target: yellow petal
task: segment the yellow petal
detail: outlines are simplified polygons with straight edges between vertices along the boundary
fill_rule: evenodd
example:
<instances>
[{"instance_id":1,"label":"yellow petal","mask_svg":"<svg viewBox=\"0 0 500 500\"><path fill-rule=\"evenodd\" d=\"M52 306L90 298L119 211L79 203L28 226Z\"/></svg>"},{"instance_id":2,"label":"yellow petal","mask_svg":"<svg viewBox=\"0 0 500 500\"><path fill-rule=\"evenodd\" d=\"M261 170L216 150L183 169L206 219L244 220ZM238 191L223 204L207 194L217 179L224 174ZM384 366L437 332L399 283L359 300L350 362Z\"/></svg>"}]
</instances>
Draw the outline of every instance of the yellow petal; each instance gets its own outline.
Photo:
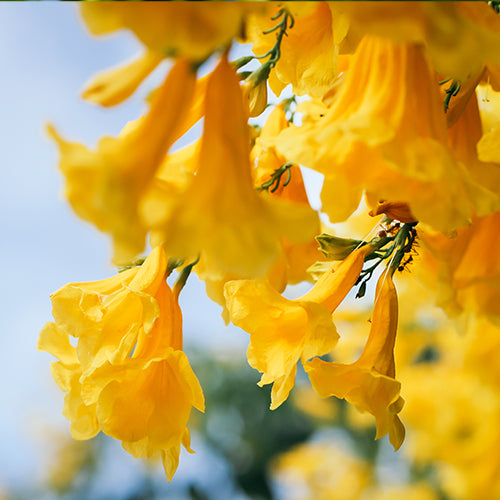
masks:
<instances>
[{"instance_id":1,"label":"yellow petal","mask_svg":"<svg viewBox=\"0 0 500 500\"><path fill-rule=\"evenodd\" d=\"M81 395L81 385L79 381L80 372L75 371L71 383L71 389L66 395L64 400L63 415L71 422L70 431L74 439L81 440L89 439L95 436L100 430L98 421L96 415L96 405L86 405L83 401Z\"/></svg>"},{"instance_id":2,"label":"yellow petal","mask_svg":"<svg viewBox=\"0 0 500 500\"><path fill-rule=\"evenodd\" d=\"M204 409L204 400L199 383L191 369L186 356L182 351L171 350L166 353L165 359L142 360L136 359L125 368L117 369L115 380L106 385L99 396L97 411L99 422L104 432L123 441L137 441L146 437L158 449L167 449L179 442L183 435L192 406ZM136 405L137 400L141 402L140 406Z\"/></svg>"},{"instance_id":3,"label":"yellow petal","mask_svg":"<svg viewBox=\"0 0 500 500\"><path fill-rule=\"evenodd\" d=\"M312 289L301 298L302 301L306 301L315 302L323 305L330 313L334 312L355 284L362 270L365 257L374 250L370 244L366 244L350 253L342 262L340 266L334 265L326 272L320 278Z\"/></svg>"},{"instance_id":4,"label":"yellow petal","mask_svg":"<svg viewBox=\"0 0 500 500\"><path fill-rule=\"evenodd\" d=\"M249 144L246 114L244 110L241 90L233 68L224 57L211 75L207 89L204 131L198 161L197 173L190 185L173 208L165 227L157 229L156 241L163 241L167 252L172 256L195 259L201 251L205 260L210 279L222 279L228 272L241 277L263 276L272 264L279 250L279 235L285 235L294 240L304 240L311 236L311 211L301 207L289 207L272 200L263 200L253 189L249 156Z\"/></svg>"},{"instance_id":5,"label":"yellow petal","mask_svg":"<svg viewBox=\"0 0 500 500\"><path fill-rule=\"evenodd\" d=\"M337 74L337 67L338 45L346 35L348 26L347 19L335 8L325 2L310 3L310 5L297 3L286 5L294 16L295 23L293 28L287 30L287 36L283 38L281 46L282 56L277 63L272 73L270 84L271 88L276 95L280 94L284 86L291 83L295 95L305 95L320 96L324 94ZM262 34L266 30L271 28L277 23L271 19L273 12L249 18L248 26L249 37L253 44L252 49L257 55L262 55L274 46L275 38L272 34ZM275 10L281 8L280 4Z\"/></svg>"},{"instance_id":6,"label":"yellow petal","mask_svg":"<svg viewBox=\"0 0 500 500\"><path fill-rule=\"evenodd\" d=\"M86 99L97 104L107 107L119 104L131 96L147 76L156 68L163 58L160 54L150 51L146 51L143 55L124 65L106 71L95 76L86 86L82 93L82 98Z\"/></svg>"},{"instance_id":7,"label":"yellow petal","mask_svg":"<svg viewBox=\"0 0 500 500\"><path fill-rule=\"evenodd\" d=\"M225 286L226 303L232 323L250 333L250 343L247 354L249 364L263 373L260 385L274 383L273 388L271 409L276 408L285 400L294 383L296 364L300 358L307 359L325 354L331 350L337 342L338 336L329 311L319 304L301 300L293 301L284 298L265 281L230 281Z\"/></svg>"},{"instance_id":8,"label":"yellow petal","mask_svg":"<svg viewBox=\"0 0 500 500\"><path fill-rule=\"evenodd\" d=\"M498 63L499 57L497 48L500 41L500 23L494 11L486 4L479 2L409 2L396 4L392 2L380 2L364 5L353 1L342 5L350 20L352 30L363 35L368 33L389 38L397 42L410 42L423 45L430 56L438 72L449 77L463 81L487 62Z\"/></svg>"},{"instance_id":9,"label":"yellow petal","mask_svg":"<svg viewBox=\"0 0 500 500\"><path fill-rule=\"evenodd\" d=\"M393 403L399 400L399 396L401 384L394 379L366 369L356 363L348 365L337 363L330 363L316 358L304 365L306 371L316 392L322 397L336 396L341 399L345 399L356 407L360 412L368 412L375 416L377 428L377 439L389 433L394 448L398 449L402 443L401 437L405 434L401 430L401 423L394 410Z\"/></svg>"},{"instance_id":10,"label":"yellow petal","mask_svg":"<svg viewBox=\"0 0 500 500\"><path fill-rule=\"evenodd\" d=\"M50 353L56 357L65 364L71 364L77 362L76 354L76 350L70 343L68 334L59 328L52 322L47 322L41 330L37 343L37 349L41 351L45 351Z\"/></svg>"},{"instance_id":11,"label":"yellow petal","mask_svg":"<svg viewBox=\"0 0 500 500\"><path fill-rule=\"evenodd\" d=\"M398 314L397 296L390 272L382 273L377 286L375 303L369 336L363 351L358 360L351 364L331 363L316 358L303 365L316 392L322 397L334 396L344 398L362 412L368 412L375 416L377 429L377 439L389 433L391 442L397 450L400 446L404 437L404 429L397 415L402 409L404 402L400 396L401 384L395 378L394 349L397 328Z\"/></svg>"},{"instance_id":12,"label":"yellow petal","mask_svg":"<svg viewBox=\"0 0 500 500\"><path fill-rule=\"evenodd\" d=\"M131 29L143 44L166 57L185 56L197 61L203 60L219 47L228 45L241 31L242 16L249 7L238 4L219 4L215 10L211 4L189 4L157 2L141 5L132 3L117 3L81 5L81 13L91 32L97 36L124 28Z\"/></svg>"}]
</instances>

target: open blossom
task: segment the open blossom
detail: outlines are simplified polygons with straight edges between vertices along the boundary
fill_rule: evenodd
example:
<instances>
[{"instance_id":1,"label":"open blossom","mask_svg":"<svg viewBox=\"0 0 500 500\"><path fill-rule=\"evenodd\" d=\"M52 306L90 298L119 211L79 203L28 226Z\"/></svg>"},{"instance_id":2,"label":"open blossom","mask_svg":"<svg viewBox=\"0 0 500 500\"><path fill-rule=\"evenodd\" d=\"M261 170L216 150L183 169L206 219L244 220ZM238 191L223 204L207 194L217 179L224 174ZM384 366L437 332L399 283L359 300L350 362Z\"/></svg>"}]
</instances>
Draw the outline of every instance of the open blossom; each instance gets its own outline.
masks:
<instances>
[{"instance_id":1,"label":"open blossom","mask_svg":"<svg viewBox=\"0 0 500 500\"><path fill-rule=\"evenodd\" d=\"M326 112L300 126L284 130L274 142L279 152L289 160L317 170L326 176L322 194L323 207L333 222L345 220L357 207L364 190L374 209L379 200L407 203L414 217L441 231L449 231L467 223L480 201L475 195L471 177L465 166L456 157L448 142L446 119L434 71L420 46L407 43L396 43L381 37L365 36L360 42L350 62L345 80L339 88Z\"/></svg>"},{"instance_id":2,"label":"open blossom","mask_svg":"<svg viewBox=\"0 0 500 500\"><path fill-rule=\"evenodd\" d=\"M404 439L405 430L397 414L401 411L404 401L400 395L401 384L395 378L394 348L398 321L398 306L396 290L390 272L382 273L377 286L376 299L369 336L363 351L358 360L350 364L329 362L316 358L306 363L304 367L316 392L322 397L334 396L344 398L362 412L368 412L375 416L377 431L376 438L380 438L389 433L390 442L397 451Z\"/></svg>"},{"instance_id":3,"label":"open blossom","mask_svg":"<svg viewBox=\"0 0 500 500\"><path fill-rule=\"evenodd\" d=\"M83 219L93 223L96 227L112 236L114 247L114 262L119 263L127 263L144 249L147 230L139 218L138 209L139 200L148 187L171 145L178 137L178 131L182 126L182 117L187 114L195 86L196 77L186 60L178 60L153 99L149 112L139 120L128 124L117 138L102 138L96 151L91 151L81 144L69 142L63 139L51 127L50 132L53 138L57 141L61 155L60 168L66 180L65 193L74 211Z\"/></svg>"},{"instance_id":4,"label":"open blossom","mask_svg":"<svg viewBox=\"0 0 500 500\"><path fill-rule=\"evenodd\" d=\"M264 373L258 385L273 383L271 409L275 409L285 401L295 382L296 366L299 359L304 363L315 356L321 356L332 350L338 339L338 334L332 320L331 315L354 285L363 267L364 259L372 250L371 245L365 245L351 253L335 270L331 269L322 276L311 290L299 299L289 300L283 297L265 281L251 280L232 281L226 284L225 291L226 302L232 323L250 333L250 343L247 353L249 365Z\"/></svg>"},{"instance_id":5,"label":"open blossom","mask_svg":"<svg viewBox=\"0 0 500 500\"><path fill-rule=\"evenodd\" d=\"M60 360L52 364L52 374L61 389L67 392L63 414L71 421L71 432L76 439L88 439L101 431L122 441L124 448L136 457L161 456L168 479L172 477L177 467L181 443L190 451L187 423L192 407L204 411L204 400L201 388L182 349L182 316L177 300L178 289L171 290L165 280L167 259L162 248L156 247L141 267L128 270L115 277L95 282L68 284L52 295L54 323L47 323L40 334L38 348L52 353ZM69 341L70 335L79 339L75 348Z\"/></svg>"},{"instance_id":6,"label":"open blossom","mask_svg":"<svg viewBox=\"0 0 500 500\"><path fill-rule=\"evenodd\" d=\"M204 130L197 158L196 175L172 207L168 218L152 228L152 244L164 243L166 249L171 256L195 259L199 254L204 259L208 275L213 279L222 279L228 272L244 278L264 276L273 263L280 249L280 236L285 236L296 242L305 241L313 236L316 216L308 207L292 205L281 200L262 198L254 189L250 164L247 116L240 86L234 70L224 56L209 77L206 94Z\"/></svg>"},{"instance_id":7,"label":"open blossom","mask_svg":"<svg viewBox=\"0 0 500 500\"><path fill-rule=\"evenodd\" d=\"M262 196L285 200L294 206L298 206L309 211L311 237L303 243L298 243L291 241L284 237L279 240L280 248L274 262L265 275L270 285L281 293L288 284L294 284L303 281L312 281L311 276L306 270L322 256L317 249L318 244L312 236L320 233L320 224L318 215L309 205L308 199L300 169L297 165L288 166L290 176L285 187L282 180L279 185L271 188L268 193L262 193ZM266 121L250 153L251 163L256 165L253 174L253 183L258 190L265 182L269 182L274 171L281 168L287 161L277 153L274 147L264 145L265 139L275 136L289 124L282 106L277 106L272 111ZM235 274L226 274L223 278L212 279L207 271L203 257L195 269L198 276L205 281L208 296L223 307L223 317L227 324L229 319L224 296L224 286L228 281L237 280L242 277Z\"/></svg>"}]
</instances>

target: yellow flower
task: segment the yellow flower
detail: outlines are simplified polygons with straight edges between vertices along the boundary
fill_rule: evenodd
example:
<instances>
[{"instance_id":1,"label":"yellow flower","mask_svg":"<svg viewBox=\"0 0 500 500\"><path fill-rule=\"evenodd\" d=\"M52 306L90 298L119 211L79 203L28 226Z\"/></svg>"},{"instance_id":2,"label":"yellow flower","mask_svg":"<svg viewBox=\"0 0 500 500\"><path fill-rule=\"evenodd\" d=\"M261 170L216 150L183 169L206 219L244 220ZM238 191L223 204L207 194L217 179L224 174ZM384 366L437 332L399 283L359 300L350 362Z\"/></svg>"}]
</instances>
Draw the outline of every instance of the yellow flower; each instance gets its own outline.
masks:
<instances>
[{"instance_id":1,"label":"yellow flower","mask_svg":"<svg viewBox=\"0 0 500 500\"><path fill-rule=\"evenodd\" d=\"M286 4L286 8L294 17L295 25L287 30L287 36L283 37L281 44L281 57L270 74L269 83L273 92L279 96L284 87L291 83L295 94L300 95L322 96L329 88L337 75L337 59L339 50L338 46L347 34L348 24L346 18L334 5L323 2L294 2ZM248 17L247 38L253 43L252 48L255 54L262 55L272 48L276 40L273 33L269 34L262 33L275 25L277 21L270 19L276 12L266 12L260 15L255 14ZM277 6L273 5L275 11L279 10L284 5L280 4Z\"/></svg>"},{"instance_id":2,"label":"yellow flower","mask_svg":"<svg viewBox=\"0 0 500 500\"><path fill-rule=\"evenodd\" d=\"M148 113L143 118L127 125L118 138L102 138L96 152L89 151L84 145L64 141L51 127L49 132L58 143L61 156L60 168L66 179L65 193L73 209L82 219L92 222L99 229L110 234L113 238L114 250L114 262L119 263L126 263L143 250L147 230L143 225L137 213L137 204L154 176L170 146L177 137L177 131L181 128L182 118L187 113L195 84L195 76L186 60L179 60L172 69L157 94Z\"/></svg>"},{"instance_id":3,"label":"yellow flower","mask_svg":"<svg viewBox=\"0 0 500 500\"><path fill-rule=\"evenodd\" d=\"M173 202L191 182L197 167L196 161L199 153L200 141L196 142L174 153L169 154L155 176L150 188L143 198L140 207L140 212L147 227L160 227L168 222ZM306 244L297 244L281 239L282 248L266 276L274 288L282 292L288 283L294 283L311 279L305 269L319 257L316 242L312 237ZM198 277L205 281L207 295L223 307L223 317L227 324L229 320L224 297L224 284L228 281L240 279L239 275L227 273L223 278L213 278L203 256L195 268ZM263 148L258 137L251 154L251 163L257 163L254 182L255 187L260 186L274 169L279 167L286 161L271 148ZM285 189L282 184L271 196L282 198L307 207L308 203L300 169L294 165L291 169L291 180ZM260 138L278 134L281 129L288 125L283 109L278 106L270 115L262 131ZM309 228L313 234L319 232L319 223L316 213L311 210L311 220L315 217L316 223Z\"/></svg>"},{"instance_id":4,"label":"yellow flower","mask_svg":"<svg viewBox=\"0 0 500 500\"><path fill-rule=\"evenodd\" d=\"M240 34L242 27L243 15L251 7L234 3L221 3L216 5L200 3L194 4L155 2L140 4L131 2L127 3L81 4L81 15L93 35L102 35L124 28L130 29L147 48L165 57L187 57L195 61L202 61L218 48L229 45L234 37Z\"/></svg>"},{"instance_id":5,"label":"yellow flower","mask_svg":"<svg viewBox=\"0 0 500 500\"><path fill-rule=\"evenodd\" d=\"M345 220L358 206L364 189L375 210L378 200L407 203L415 217L442 231L451 230L467 223L475 206L468 193L469 177L463 166L454 158L448 144L446 121L435 75L420 46L394 43L381 38L366 36L362 40L351 60L347 76L326 113L300 127L291 127L283 131L275 141L278 151L289 160L317 170L326 175L322 195L323 206L333 222Z\"/></svg>"},{"instance_id":6,"label":"yellow flower","mask_svg":"<svg viewBox=\"0 0 500 500\"><path fill-rule=\"evenodd\" d=\"M338 336L331 315L354 285L362 269L365 257L372 249L370 245L366 245L351 253L340 265L334 273L332 268L322 276L311 290L299 299L289 300L283 297L265 281L253 281L249 280L231 281L225 285L226 304L233 323L250 333L250 343L247 353L249 365L263 373L259 386L273 383L271 409L275 409L285 401L294 385L297 361L301 358L303 363L315 356L321 356L331 351L337 342Z\"/></svg>"},{"instance_id":7,"label":"yellow flower","mask_svg":"<svg viewBox=\"0 0 500 500\"><path fill-rule=\"evenodd\" d=\"M400 395L401 384L395 378L394 348L397 330L398 312L397 295L390 271L382 274L377 285L376 299L369 336L364 349L358 360L350 364L327 362L316 358L304 365L314 388L321 397L335 396L339 398L344 398L362 412L368 412L375 416L377 430L376 439L380 438L389 433L389 439L395 450L399 449L404 439L405 430L397 414L401 411L404 401Z\"/></svg>"},{"instance_id":8,"label":"yellow flower","mask_svg":"<svg viewBox=\"0 0 500 500\"><path fill-rule=\"evenodd\" d=\"M400 3L380 2L361 4L357 2L347 2L342 6L351 24L351 30L360 35L370 34L389 38L397 42L409 42L423 45L438 71L445 76L463 81L487 63L500 63L498 45L500 41L500 21L494 11L484 2L410 2Z\"/></svg>"},{"instance_id":9,"label":"yellow flower","mask_svg":"<svg viewBox=\"0 0 500 500\"><path fill-rule=\"evenodd\" d=\"M229 272L241 277L256 277L265 275L278 254L280 237L285 236L295 242L305 241L314 235L314 216L309 208L263 198L254 190L251 173L247 119L240 86L234 70L224 57L209 78L205 103L204 132L196 162L196 175L173 207L166 223L153 227L152 238L153 245L163 242L168 253L176 257L195 258L200 253L205 262L208 276L212 279L221 279Z\"/></svg>"},{"instance_id":10,"label":"yellow flower","mask_svg":"<svg viewBox=\"0 0 500 500\"><path fill-rule=\"evenodd\" d=\"M75 439L88 439L100 430L121 441L125 449L137 457L161 456L169 481L177 468L181 443L190 451L187 424L192 407L204 411L204 400L201 388L182 349L182 316L177 300L178 290L171 290L165 280L167 259L162 248L156 247L141 267L132 269L112 278L96 282L68 284L52 295L54 323L47 323L41 333L37 348L51 352L61 360L52 364L52 373L59 386L68 393L65 400L64 414L72 423L71 430ZM69 335L79 338L76 348L69 344Z\"/></svg>"}]
</instances>

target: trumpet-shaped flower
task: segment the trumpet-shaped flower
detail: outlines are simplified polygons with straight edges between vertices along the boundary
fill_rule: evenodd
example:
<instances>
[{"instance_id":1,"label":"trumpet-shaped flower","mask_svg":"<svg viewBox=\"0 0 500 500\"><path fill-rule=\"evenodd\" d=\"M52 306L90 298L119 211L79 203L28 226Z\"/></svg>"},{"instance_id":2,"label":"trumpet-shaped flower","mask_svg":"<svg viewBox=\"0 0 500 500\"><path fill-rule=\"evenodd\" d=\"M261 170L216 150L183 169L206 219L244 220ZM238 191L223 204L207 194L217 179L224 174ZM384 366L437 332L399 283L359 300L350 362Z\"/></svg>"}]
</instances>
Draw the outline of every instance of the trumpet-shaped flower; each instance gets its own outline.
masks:
<instances>
[{"instance_id":1,"label":"trumpet-shaped flower","mask_svg":"<svg viewBox=\"0 0 500 500\"><path fill-rule=\"evenodd\" d=\"M397 44L381 38L366 36L360 43L351 60L347 76L325 115L300 127L292 127L283 131L275 141L279 152L290 161L295 161L324 173L326 178L322 193L324 209L333 221L342 221L357 208L361 194L365 189L369 199L407 203L415 217L442 231L451 230L467 223L475 206L468 193L469 177L463 166L457 161L448 145L446 121L434 74L419 45Z\"/></svg>"},{"instance_id":2,"label":"trumpet-shaped flower","mask_svg":"<svg viewBox=\"0 0 500 500\"><path fill-rule=\"evenodd\" d=\"M100 230L108 233L112 236L114 245L114 260L118 263L127 262L144 249L146 230L138 216L137 207L140 199L152 180L170 146L177 137L177 130L181 128L182 118L188 111L195 84L195 76L186 60L179 60L172 69L157 93L148 113L141 119L129 124L117 138L102 138L96 152L89 151L84 145L65 141L51 128L50 133L58 143L61 155L60 167L66 179L65 193L73 209L82 219L92 222Z\"/></svg>"},{"instance_id":3,"label":"trumpet-shaped flower","mask_svg":"<svg viewBox=\"0 0 500 500\"><path fill-rule=\"evenodd\" d=\"M68 284L52 295L54 323L47 323L41 333L37 348L50 352L61 360L52 364L52 373L59 386L66 392L64 414L71 422L71 432L76 439L88 439L100 430L121 441L125 449L137 457L161 456L169 481L177 467L181 443L190 451L187 424L192 407L204 411L204 400L201 388L182 349L182 316L177 300L178 290L171 291L165 280L167 261L163 248L156 247L141 267L128 270L113 278L96 282ZM75 349L69 342L69 335L79 338Z\"/></svg>"},{"instance_id":4,"label":"trumpet-shaped flower","mask_svg":"<svg viewBox=\"0 0 500 500\"><path fill-rule=\"evenodd\" d=\"M242 277L264 276L278 254L280 237L285 236L295 242L305 241L314 235L314 223L315 217L307 207L291 205L285 202L262 198L254 189L251 174L247 120L241 89L234 70L224 57L209 78L205 103L204 131L197 160L196 175L173 207L166 223L153 228L152 240L154 245L163 242L168 253L176 257L193 258L200 254L205 261L208 274L212 279L221 279L229 272Z\"/></svg>"},{"instance_id":5,"label":"trumpet-shaped flower","mask_svg":"<svg viewBox=\"0 0 500 500\"><path fill-rule=\"evenodd\" d=\"M404 439L404 427L397 414L401 411L404 401L400 396L400 383L395 378L394 348L397 330L398 314L397 296L391 273L387 272L381 275L377 286L376 299L369 336L364 349L358 360L351 364L327 362L317 358L305 364L305 369L316 392L322 397L334 396L344 398L362 412L368 412L376 417L377 439L389 433L390 442L397 451Z\"/></svg>"},{"instance_id":6,"label":"trumpet-shaped flower","mask_svg":"<svg viewBox=\"0 0 500 500\"><path fill-rule=\"evenodd\" d=\"M249 364L263 373L259 386L273 383L271 409L275 409L285 401L294 385L297 361L301 358L303 363L315 356L321 356L331 351L337 342L338 335L332 320L331 315L354 285L363 267L364 259L372 249L370 245L366 245L351 253L335 271L329 270L322 276L311 290L299 299L289 300L283 297L265 281L242 280L228 282L225 287L226 302L232 323L250 333L250 343L247 353Z\"/></svg>"}]
</instances>

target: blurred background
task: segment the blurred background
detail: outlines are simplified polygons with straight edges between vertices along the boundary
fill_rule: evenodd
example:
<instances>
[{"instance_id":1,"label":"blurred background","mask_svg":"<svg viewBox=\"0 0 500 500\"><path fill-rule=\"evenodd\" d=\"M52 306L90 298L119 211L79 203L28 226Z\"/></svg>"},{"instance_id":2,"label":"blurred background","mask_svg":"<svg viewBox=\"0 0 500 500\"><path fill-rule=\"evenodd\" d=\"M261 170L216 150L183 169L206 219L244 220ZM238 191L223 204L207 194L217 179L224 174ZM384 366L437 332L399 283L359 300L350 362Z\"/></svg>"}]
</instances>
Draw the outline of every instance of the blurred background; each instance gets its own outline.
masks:
<instances>
[{"instance_id":1,"label":"blurred background","mask_svg":"<svg viewBox=\"0 0 500 500\"><path fill-rule=\"evenodd\" d=\"M51 320L50 294L68 282L106 279L117 270L111 265L108 239L75 217L62 196L62 179L57 170L58 152L45 133L45 123L53 123L65 138L93 145L104 135L117 135L126 122L139 116L144 108L144 98L163 72L153 74L132 98L116 108L104 110L84 102L78 95L86 81L97 72L133 57L141 49L132 36L124 32L108 38L90 38L79 18L77 4L0 2L0 7L1 126L1 173L0 194L2 285L0 289L0 378L2 401L0 416L0 499L19 500L39 499L98 500L181 499L203 500L246 499L265 500L348 499L437 499L454 498L443 492L430 461L411 460L406 442L398 454L394 454L386 438L376 442L373 421L334 399L320 400L312 391L302 371L290 399L274 412L269 411L269 388L258 388L259 374L246 364L247 334L234 327L226 327L220 317L220 308L205 297L204 286L193 274L181 295L186 352L206 394L207 408L205 416L194 411L191 425L195 455L182 452L178 470L172 482L167 484L161 464L133 459L116 441L101 435L85 443L71 440L68 423L62 416L63 395L50 376L51 355L35 351L38 334L44 323ZM424 340L412 352L419 366L432 363L436 353ZM344 317L344 333L353 317L365 329L371 310L358 307L352 318ZM436 318L424 315L419 333L437 328ZM349 357L359 349L361 337L354 331Z\"/></svg>"}]
</instances>

